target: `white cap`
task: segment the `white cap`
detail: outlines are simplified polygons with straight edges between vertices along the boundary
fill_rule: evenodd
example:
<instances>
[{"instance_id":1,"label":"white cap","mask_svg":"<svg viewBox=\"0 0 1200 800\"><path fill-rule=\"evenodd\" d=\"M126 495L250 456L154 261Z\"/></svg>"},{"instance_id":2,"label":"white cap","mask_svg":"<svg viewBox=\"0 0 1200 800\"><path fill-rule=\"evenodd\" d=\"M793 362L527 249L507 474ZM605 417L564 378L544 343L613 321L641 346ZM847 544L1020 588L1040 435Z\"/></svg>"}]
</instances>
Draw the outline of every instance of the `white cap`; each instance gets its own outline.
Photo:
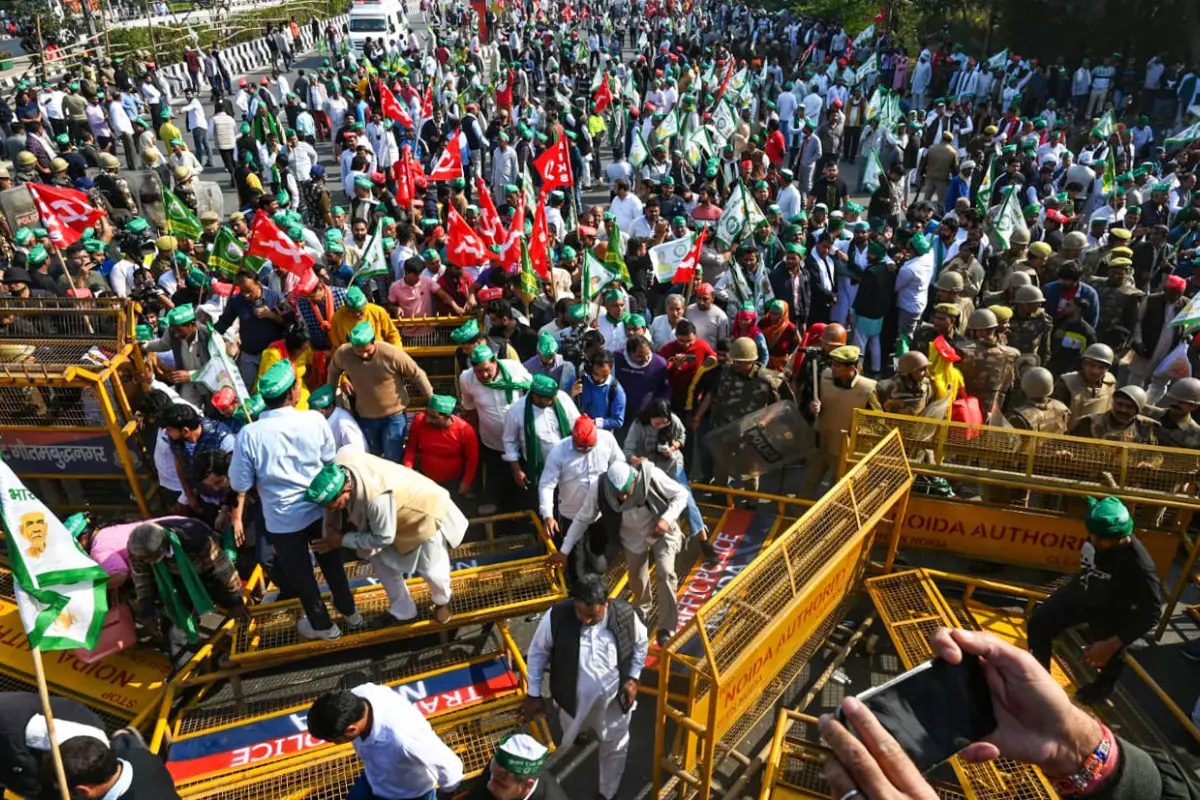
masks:
<instances>
[{"instance_id":1,"label":"white cap","mask_svg":"<svg viewBox=\"0 0 1200 800\"><path fill-rule=\"evenodd\" d=\"M628 491L632 486L635 477L633 468L626 461L619 461L612 464L608 469L606 474L606 478L610 485L616 490L620 492Z\"/></svg>"}]
</instances>

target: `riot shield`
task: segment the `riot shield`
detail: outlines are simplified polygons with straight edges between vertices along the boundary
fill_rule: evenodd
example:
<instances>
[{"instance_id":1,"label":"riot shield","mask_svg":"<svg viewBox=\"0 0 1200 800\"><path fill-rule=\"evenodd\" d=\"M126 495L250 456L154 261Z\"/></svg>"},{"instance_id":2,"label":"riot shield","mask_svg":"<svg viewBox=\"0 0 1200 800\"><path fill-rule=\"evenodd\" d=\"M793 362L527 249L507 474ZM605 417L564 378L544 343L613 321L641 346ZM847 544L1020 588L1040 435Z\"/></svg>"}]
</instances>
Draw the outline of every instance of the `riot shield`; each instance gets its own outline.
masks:
<instances>
[{"instance_id":1,"label":"riot shield","mask_svg":"<svg viewBox=\"0 0 1200 800\"><path fill-rule=\"evenodd\" d=\"M11 232L15 232L21 227L28 227L33 228L41 226L40 216L35 203L27 186L21 185L0 192L0 207L3 211Z\"/></svg>"},{"instance_id":2,"label":"riot shield","mask_svg":"<svg viewBox=\"0 0 1200 800\"><path fill-rule=\"evenodd\" d=\"M208 211L215 212L220 218L224 219L223 207L224 203L223 194L219 185L215 182L194 180L192 184L197 202L197 217Z\"/></svg>"},{"instance_id":3,"label":"riot shield","mask_svg":"<svg viewBox=\"0 0 1200 800\"><path fill-rule=\"evenodd\" d=\"M781 401L733 421L709 433L707 443L712 452L719 455L723 464L727 464L728 474L736 476L760 476L782 467L802 461L815 449L815 433L792 401Z\"/></svg>"},{"instance_id":4,"label":"riot shield","mask_svg":"<svg viewBox=\"0 0 1200 800\"><path fill-rule=\"evenodd\" d=\"M132 195L137 203L141 214L157 229L165 230L167 226L166 214L162 198L162 184L158 173L152 170L139 170L121 173L128 183Z\"/></svg>"}]
</instances>

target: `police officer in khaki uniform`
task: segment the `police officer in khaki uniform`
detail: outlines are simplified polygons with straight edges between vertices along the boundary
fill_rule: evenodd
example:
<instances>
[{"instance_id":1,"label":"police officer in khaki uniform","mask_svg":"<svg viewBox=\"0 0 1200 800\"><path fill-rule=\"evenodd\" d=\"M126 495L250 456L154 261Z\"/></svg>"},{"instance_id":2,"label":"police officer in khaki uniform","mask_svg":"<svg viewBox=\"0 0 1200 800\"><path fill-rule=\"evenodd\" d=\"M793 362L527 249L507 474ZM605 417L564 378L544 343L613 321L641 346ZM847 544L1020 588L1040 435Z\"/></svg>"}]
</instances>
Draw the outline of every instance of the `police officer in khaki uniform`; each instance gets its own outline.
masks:
<instances>
[{"instance_id":1,"label":"police officer in khaki uniform","mask_svg":"<svg viewBox=\"0 0 1200 800\"><path fill-rule=\"evenodd\" d=\"M1007 277L1004 289L998 292L984 292L983 297L982 307L993 305L1009 305L1015 303L1015 294L1018 289L1024 286L1033 285L1032 278L1028 272L1013 272Z\"/></svg>"},{"instance_id":2,"label":"police officer in khaki uniform","mask_svg":"<svg viewBox=\"0 0 1200 800\"><path fill-rule=\"evenodd\" d=\"M982 288L986 277L986 271L969 247L964 245L954 257L945 263L943 272L955 272L963 276L965 287L962 294L968 298L977 298Z\"/></svg>"},{"instance_id":3,"label":"police officer in khaki uniform","mask_svg":"<svg viewBox=\"0 0 1200 800\"><path fill-rule=\"evenodd\" d=\"M935 397L935 390L927 374L929 360L923 351L911 350L900 357L895 376L877 383L870 401L873 408L889 413L913 416L920 416L928 405Z\"/></svg>"},{"instance_id":4,"label":"police officer in khaki uniform","mask_svg":"<svg viewBox=\"0 0 1200 800\"><path fill-rule=\"evenodd\" d=\"M1117 381L1110 369L1114 360L1113 349L1107 345L1098 343L1087 347L1082 355L1082 365L1080 371L1062 374L1059 378L1052 396L1070 409L1072 427L1085 416L1107 412L1111 407Z\"/></svg>"},{"instance_id":5,"label":"police officer in khaki uniform","mask_svg":"<svg viewBox=\"0 0 1200 800\"><path fill-rule=\"evenodd\" d=\"M1100 326L1097 332L1100 340L1117 351L1122 351L1127 347L1137 322L1139 304L1145 293L1136 288L1131 281L1132 259L1119 255L1109 260L1106 281L1094 285L1098 297Z\"/></svg>"},{"instance_id":6,"label":"police officer in khaki uniform","mask_svg":"<svg viewBox=\"0 0 1200 800\"><path fill-rule=\"evenodd\" d=\"M815 397L820 374L829 366L829 354L835 349L847 344L847 333L845 327L839 323L833 322L827 325L821 334L818 347L810 347L799 350L792 360L794 366L796 357L803 353L804 357L803 363L798 369L793 366L792 372L793 390L798 408L810 423L815 421L815 417L808 411L809 405Z\"/></svg>"},{"instance_id":7,"label":"police officer in khaki uniform","mask_svg":"<svg viewBox=\"0 0 1200 800\"><path fill-rule=\"evenodd\" d=\"M1026 258L1028 246L1030 242L1030 233L1024 228L1018 228L1010 234L1008 249L992 258L991 267L986 278L984 288L989 291L998 291L1006 285L1008 275L1016 271L1022 270Z\"/></svg>"},{"instance_id":8,"label":"police officer in khaki uniform","mask_svg":"<svg viewBox=\"0 0 1200 800\"><path fill-rule=\"evenodd\" d=\"M747 337L739 337L732 342L730 348L730 363L721 366L715 390L705 397L697 414L702 417L708 411L711 429L715 429L779 401L782 376L777 372L758 365L758 351L755 341ZM716 461L714 482L720 485L726 485L731 477L726 467L726 462L718 457ZM747 479L744 488L754 491L758 489L758 476Z\"/></svg>"},{"instance_id":9,"label":"police officer in khaki uniform","mask_svg":"<svg viewBox=\"0 0 1200 800\"><path fill-rule=\"evenodd\" d=\"M1200 449L1200 425L1191 416L1200 406L1200 379L1189 377L1172 383L1165 395L1165 403L1163 407L1148 406L1143 410L1146 416L1157 421L1159 425L1157 432L1158 443L1163 446L1191 449Z\"/></svg>"},{"instance_id":10,"label":"police officer in khaki uniform","mask_svg":"<svg viewBox=\"0 0 1200 800\"><path fill-rule=\"evenodd\" d=\"M944 303L958 306L960 313L960 317L969 317L975 308L974 303L971 299L962 295L965 288L965 280L961 273L954 271L944 270L938 277L934 284L935 302L933 306Z\"/></svg>"},{"instance_id":11,"label":"police officer in khaki uniform","mask_svg":"<svg viewBox=\"0 0 1200 800\"><path fill-rule=\"evenodd\" d=\"M1066 433L1070 420L1070 410L1066 405L1050 396L1054 387L1053 377L1049 370L1042 367L1033 367L1025 371L1021 379L1021 389L1026 398L1024 403L1015 408L1007 417L1014 428L1050 433L1058 435Z\"/></svg>"},{"instance_id":12,"label":"police officer in khaki uniform","mask_svg":"<svg viewBox=\"0 0 1200 800\"><path fill-rule=\"evenodd\" d=\"M1152 445L1158 444L1157 436L1158 422L1141 414L1147 405L1146 391L1139 386L1129 385L1114 390L1111 408L1106 412L1087 415L1073 424L1070 435L1119 442Z\"/></svg>"},{"instance_id":13,"label":"police officer in khaki uniform","mask_svg":"<svg viewBox=\"0 0 1200 800\"><path fill-rule=\"evenodd\" d=\"M1000 324L995 313L988 309L979 309L972 313L967 322L967 333L971 340L957 348L962 359L958 366L963 376L966 392L978 399L984 422L988 422L992 414L1002 407L1005 397L1014 384L1016 362L1021 352L1001 343L999 336Z\"/></svg>"},{"instance_id":14,"label":"police officer in khaki uniform","mask_svg":"<svg viewBox=\"0 0 1200 800\"><path fill-rule=\"evenodd\" d=\"M1081 274L1080 281L1091 283L1093 275L1104 278L1107 274L1110 259L1114 257L1113 250L1127 245L1131 232L1123 228L1111 228L1106 243L1086 253L1080 262Z\"/></svg>"},{"instance_id":15,"label":"police officer in khaki uniform","mask_svg":"<svg viewBox=\"0 0 1200 800\"><path fill-rule=\"evenodd\" d=\"M1017 349L1021 354L1018 367L1019 372L1028 366L1039 366L1048 362L1050 354L1050 338L1053 327L1053 321L1044 309L1045 298L1041 289L1033 285L1027 285L1017 289L1014 296L1014 315L1005 338L1008 345Z\"/></svg>"},{"instance_id":16,"label":"police officer in khaki uniform","mask_svg":"<svg viewBox=\"0 0 1200 800\"><path fill-rule=\"evenodd\" d=\"M939 336L943 336L950 345L955 346L966 341L958 334L958 329L961 318L961 308L955 303L939 303L934 307L930 322L920 324L912 339L910 350L928 355L930 345Z\"/></svg>"},{"instance_id":17,"label":"police officer in khaki uniform","mask_svg":"<svg viewBox=\"0 0 1200 800\"><path fill-rule=\"evenodd\" d=\"M1046 275L1057 275L1058 268L1068 261L1078 261L1082 256L1088 245L1087 235L1081 231L1072 231L1064 237L1062 246L1058 253L1052 256L1046 264Z\"/></svg>"},{"instance_id":18,"label":"police officer in khaki uniform","mask_svg":"<svg viewBox=\"0 0 1200 800\"><path fill-rule=\"evenodd\" d=\"M857 346L847 345L835 349L828 355L832 364L821 373L819 398L809 402L809 411L816 417L819 448L809 458L805 471L805 495L814 498L818 496L818 491L827 474L837 469L841 457L845 432L852 424L854 409L868 407L876 386L876 381L862 376L859 367L861 352Z\"/></svg>"}]
</instances>

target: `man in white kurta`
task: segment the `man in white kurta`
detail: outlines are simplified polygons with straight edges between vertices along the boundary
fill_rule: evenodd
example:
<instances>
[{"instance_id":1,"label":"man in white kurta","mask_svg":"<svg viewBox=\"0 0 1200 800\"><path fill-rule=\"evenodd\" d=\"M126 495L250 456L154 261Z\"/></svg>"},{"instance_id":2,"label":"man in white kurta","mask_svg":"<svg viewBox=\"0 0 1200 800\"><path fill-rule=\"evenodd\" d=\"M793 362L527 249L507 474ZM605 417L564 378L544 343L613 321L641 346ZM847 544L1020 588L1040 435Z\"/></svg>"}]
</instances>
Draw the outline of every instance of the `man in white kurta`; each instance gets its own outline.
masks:
<instances>
[{"instance_id":1,"label":"man in white kurta","mask_svg":"<svg viewBox=\"0 0 1200 800\"><path fill-rule=\"evenodd\" d=\"M320 412L325 418L333 434L336 451L346 448L363 452L367 451L365 437L352 414L334 402L334 393L332 387L324 384L310 394L309 401L309 408Z\"/></svg>"},{"instance_id":2,"label":"man in white kurta","mask_svg":"<svg viewBox=\"0 0 1200 800\"><path fill-rule=\"evenodd\" d=\"M360 451L343 450L317 474L305 495L310 502L326 507L323 537L312 544L314 551L323 552L344 546L358 551L360 556L368 558L389 599L391 617L398 622L414 621L418 612L405 581L405 575L419 575L426 581L434 607L434 619L443 624L449 621L451 591L449 550L462 542L469 523L445 489L419 473L395 463Z\"/></svg>"},{"instance_id":3,"label":"man in white kurta","mask_svg":"<svg viewBox=\"0 0 1200 800\"><path fill-rule=\"evenodd\" d=\"M529 372L519 361L497 358L488 345L480 343L470 353L471 367L459 375L459 395L464 416L478 431L482 445L480 456L487 472L488 493L501 502L509 495L507 479L491 473L509 469L504 462L504 429L508 411L531 385L532 377Z\"/></svg>"},{"instance_id":4,"label":"man in white kurta","mask_svg":"<svg viewBox=\"0 0 1200 800\"><path fill-rule=\"evenodd\" d=\"M537 487L546 459L555 446L570 434L579 413L570 396L560 390L555 379L547 375L540 374L533 377L529 393L512 404L507 413L503 432L504 450L503 460L510 465L516 485Z\"/></svg>"},{"instance_id":5,"label":"man in white kurta","mask_svg":"<svg viewBox=\"0 0 1200 800\"><path fill-rule=\"evenodd\" d=\"M577 581L572 591L572 599L543 614L528 650L528 694L522 711L527 720L544 712L543 695L544 674L548 665L551 670L549 689L560 706L560 721L564 734L561 742L572 743L581 731L593 731L599 741L599 797L610 800L617 797L628 751L630 718L636 703L637 687L648 651L647 629L639 617L621 600L609 600L604 579L597 575L587 575ZM573 697L554 691L557 684L564 693L570 690L556 680L555 670L572 671L576 675ZM578 634L578 665L554 660L576 644L565 638ZM569 702L574 706L574 715L561 707ZM622 649L627 653L628 663L622 665Z\"/></svg>"}]
</instances>

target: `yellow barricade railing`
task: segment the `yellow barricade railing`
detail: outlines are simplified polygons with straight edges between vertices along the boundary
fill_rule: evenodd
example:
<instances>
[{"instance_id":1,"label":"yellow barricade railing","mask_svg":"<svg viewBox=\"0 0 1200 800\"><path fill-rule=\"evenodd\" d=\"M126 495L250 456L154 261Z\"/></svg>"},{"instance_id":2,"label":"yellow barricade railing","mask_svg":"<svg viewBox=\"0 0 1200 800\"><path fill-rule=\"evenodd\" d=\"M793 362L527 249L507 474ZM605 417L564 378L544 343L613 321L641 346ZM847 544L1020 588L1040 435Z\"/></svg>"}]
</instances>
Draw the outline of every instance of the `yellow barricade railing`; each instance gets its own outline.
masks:
<instances>
[{"instance_id":1,"label":"yellow barricade railing","mask_svg":"<svg viewBox=\"0 0 1200 800\"><path fill-rule=\"evenodd\" d=\"M1200 471L1200 451L1107 441L890 414L858 408L855 413L845 457L849 465L859 460L882 438L897 430L904 438L914 474L979 485L992 490L991 504L964 504L914 492L900 527L900 545L1059 571L1075 571L1079 566L1079 552L1088 535L1082 521L1087 496L1116 496L1129 505L1137 526L1137 534L1166 582L1182 543L1187 545L1183 569L1170 584L1167 603L1154 636L1159 639L1195 569L1200 553L1200 535L1189 543L1184 535L1197 504L1196 493ZM1037 502L1062 499L1056 509L999 502L1028 494Z\"/></svg>"},{"instance_id":2,"label":"yellow barricade railing","mask_svg":"<svg viewBox=\"0 0 1200 800\"><path fill-rule=\"evenodd\" d=\"M838 620L844 602L857 584L866 563L875 526L906 497L913 481L899 433L885 439L800 519L781 534L749 565L694 614L658 655L660 674L679 675L688 687L686 697L667 689L669 681L659 680L653 788L660 799L678 788L679 797L708 799L712 794L714 769L770 709L823 642ZM666 744L668 722L675 728L674 742L668 755Z\"/></svg>"},{"instance_id":3,"label":"yellow barricade railing","mask_svg":"<svg viewBox=\"0 0 1200 800\"><path fill-rule=\"evenodd\" d=\"M0 440L6 461L34 492L59 513L81 510L121 512L135 510L149 516L154 483L150 465L139 438L140 421L134 411L140 389L138 372L142 364L140 351L134 343L135 312L132 301L120 299L27 299L0 298L0 314L12 320L10 336L0 341Z\"/></svg>"},{"instance_id":4,"label":"yellow barricade railing","mask_svg":"<svg viewBox=\"0 0 1200 800\"><path fill-rule=\"evenodd\" d=\"M400 334L404 349L412 357L453 355L457 347L450 338L451 332L473 317L469 316L436 316L416 318L398 318L394 320Z\"/></svg>"}]
</instances>

